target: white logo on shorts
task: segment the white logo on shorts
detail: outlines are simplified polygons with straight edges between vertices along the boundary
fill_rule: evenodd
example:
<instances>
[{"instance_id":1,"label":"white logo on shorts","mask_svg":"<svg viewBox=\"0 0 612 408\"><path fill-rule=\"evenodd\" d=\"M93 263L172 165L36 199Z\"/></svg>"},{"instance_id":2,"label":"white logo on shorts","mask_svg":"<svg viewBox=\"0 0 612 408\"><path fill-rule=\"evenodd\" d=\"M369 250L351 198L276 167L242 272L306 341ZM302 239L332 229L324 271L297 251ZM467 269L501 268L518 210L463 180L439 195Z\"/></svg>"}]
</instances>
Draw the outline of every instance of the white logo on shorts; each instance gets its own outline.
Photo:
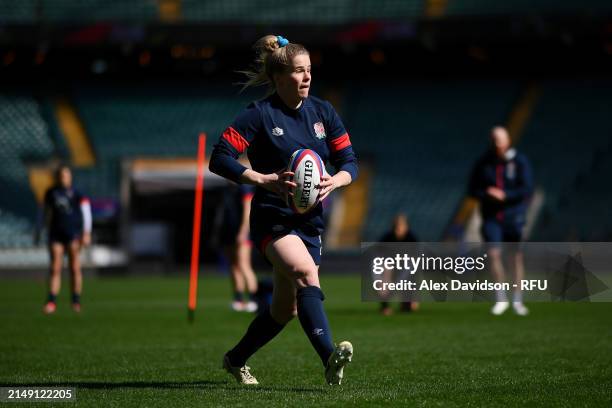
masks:
<instances>
[{"instance_id":1,"label":"white logo on shorts","mask_svg":"<svg viewBox=\"0 0 612 408\"><path fill-rule=\"evenodd\" d=\"M320 328L315 328L313 331L313 335L319 336L323 334L324 332L324 330Z\"/></svg>"},{"instance_id":2,"label":"white logo on shorts","mask_svg":"<svg viewBox=\"0 0 612 408\"><path fill-rule=\"evenodd\" d=\"M284 135L284 130L278 127L274 127L276 128L272 129L272 134L276 136L280 136Z\"/></svg>"}]
</instances>

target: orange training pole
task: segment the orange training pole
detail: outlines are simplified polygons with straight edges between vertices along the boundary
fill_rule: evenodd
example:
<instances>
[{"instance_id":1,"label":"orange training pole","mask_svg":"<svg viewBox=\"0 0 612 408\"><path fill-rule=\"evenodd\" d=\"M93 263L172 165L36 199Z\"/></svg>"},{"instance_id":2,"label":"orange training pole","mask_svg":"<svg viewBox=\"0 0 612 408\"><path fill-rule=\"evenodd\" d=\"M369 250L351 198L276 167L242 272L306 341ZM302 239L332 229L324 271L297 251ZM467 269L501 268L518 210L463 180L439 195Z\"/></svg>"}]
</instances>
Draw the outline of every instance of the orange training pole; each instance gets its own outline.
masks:
<instances>
[{"instance_id":1,"label":"orange training pole","mask_svg":"<svg viewBox=\"0 0 612 408\"><path fill-rule=\"evenodd\" d=\"M200 244L201 218L203 195L204 163L205 154L206 134L202 132L199 136L197 162L197 167L195 191L194 209L193 226L192 249L189 288L188 317L190 322L193 322L196 305L198 276L199 270L199 254Z\"/></svg>"}]
</instances>

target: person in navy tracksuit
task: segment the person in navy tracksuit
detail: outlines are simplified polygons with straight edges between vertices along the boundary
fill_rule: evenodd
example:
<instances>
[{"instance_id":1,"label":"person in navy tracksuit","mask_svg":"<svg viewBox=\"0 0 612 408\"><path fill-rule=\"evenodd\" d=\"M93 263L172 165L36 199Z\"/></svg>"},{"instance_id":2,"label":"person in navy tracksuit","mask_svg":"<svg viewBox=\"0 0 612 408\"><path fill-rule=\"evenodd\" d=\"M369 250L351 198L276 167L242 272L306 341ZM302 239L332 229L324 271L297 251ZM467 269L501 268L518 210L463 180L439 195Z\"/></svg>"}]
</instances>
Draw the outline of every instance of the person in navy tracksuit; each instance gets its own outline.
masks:
<instances>
[{"instance_id":1,"label":"person in navy tracksuit","mask_svg":"<svg viewBox=\"0 0 612 408\"><path fill-rule=\"evenodd\" d=\"M489 255L491 259L492 271L498 282L503 282L505 277L500 248L498 244L502 242L520 242L522 238L522 231L526 221L526 215L530 198L533 192L533 178L530 163L526 157L512 148L508 132L504 127L496 126L491 131L491 149L484 154L475 164L470 178L469 189L470 194L479 200L483 222L481 232L485 242L492 243L489 247ZM514 272L514 281L518 282L524 278L524 271L522 253L519 246L513 252L512 261ZM492 310L493 314L498 315L503 313L509 306L505 292L500 290L497 294L497 301ZM529 312L522 302L522 293L520 288L514 291L513 308L518 315L525 315Z\"/></svg>"},{"instance_id":2,"label":"person in navy tracksuit","mask_svg":"<svg viewBox=\"0 0 612 408\"><path fill-rule=\"evenodd\" d=\"M82 289L82 276L79 256L82 245L89 245L91 241L91 229L92 221L90 204L88 198L72 187L72 172L68 166L62 165L57 170L55 176L56 182L46 193L44 197L44 208L46 225L48 230L48 241L51 265L48 298L43 310L47 315L56 311L56 299L60 289L62 268L64 255L68 253L72 282L72 307L75 312L80 312L81 308L80 298Z\"/></svg>"},{"instance_id":3,"label":"person in navy tracksuit","mask_svg":"<svg viewBox=\"0 0 612 408\"><path fill-rule=\"evenodd\" d=\"M308 94L311 84L311 65L308 51L302 45L290 43L284 37L268 35L259 40L254 47L257 53L256 69L248 73L249 80L245 86L267 84L270 90L268 96L247 106L234 120L221 136L213 151L210 162L210 170L235 182L255 185L256 189L252 204L250 221L252 238L256 246L273 266L274 274L273 300L270 308L256 317L239 343L224 356L224 368L242 384L256 384L257 380L251 375L246 360L261 347L274 338L293 317L296 311L302 327L325 366L325 376L328 384L339 384L343 374L343 369L352 357L352 345L346 341L334 346L322 301L324 297L319 285L318 268L321 261L321 235L324 229L321 204L306 214L300 215L294 213L283 198L296 184L289 180L294 174L286 171L292 152L306 147L317 152L323 161L331 163L337 171L334 176L324 175L320 184L319 198L322 202L333 190L351 183L357 177L357 162L348 134L331 104ZM235 159L246 151L252 168L248 169Z\"/></svg>"}]
</instances>

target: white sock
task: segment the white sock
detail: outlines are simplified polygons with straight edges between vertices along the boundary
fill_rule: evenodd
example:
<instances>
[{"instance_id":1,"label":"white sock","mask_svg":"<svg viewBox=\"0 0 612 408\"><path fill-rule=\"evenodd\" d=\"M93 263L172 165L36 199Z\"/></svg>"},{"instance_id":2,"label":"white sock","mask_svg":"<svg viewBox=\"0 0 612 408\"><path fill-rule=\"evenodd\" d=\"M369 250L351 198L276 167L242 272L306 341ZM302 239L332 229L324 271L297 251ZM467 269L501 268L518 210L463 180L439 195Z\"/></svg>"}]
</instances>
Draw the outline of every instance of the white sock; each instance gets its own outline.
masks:
<instances>
[{"instance_id":1,"label":"white sock","mask_svg":"<svg viewBox=\"0 0 612 408\"><path fill-rule=\"evenodd\" d=\"M522 291L515 291L513 295L513 302L516 303L522 303L523 301Z\"/></svg>"},{"instance_id":2,"label":"white sock","mask_svg":"<svg viewBox=\"0 0 612 408\"><path fill-rule=\"evenodd\" d=\"M503 290L500 290L496 291L496 301L499 302L507 302L507 296L505 291Z\"/></svg>"}]
</instances>

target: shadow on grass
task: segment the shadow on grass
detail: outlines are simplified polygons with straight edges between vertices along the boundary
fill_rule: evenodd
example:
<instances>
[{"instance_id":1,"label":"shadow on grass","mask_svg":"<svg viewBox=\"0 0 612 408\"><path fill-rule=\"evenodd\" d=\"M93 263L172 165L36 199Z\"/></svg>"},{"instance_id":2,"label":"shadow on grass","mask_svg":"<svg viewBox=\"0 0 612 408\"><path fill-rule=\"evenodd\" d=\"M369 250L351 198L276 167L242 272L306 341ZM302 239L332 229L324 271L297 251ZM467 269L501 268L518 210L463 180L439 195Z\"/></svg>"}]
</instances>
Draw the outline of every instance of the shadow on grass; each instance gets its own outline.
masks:
<instances>
[{"instance_id":1,"label":"shadow on grass","mask_svg":"<svg viewBox=\"0 0 612 408\"><path fill-rule=\"evenodd\" d=\"M164 382L142 381L109 382L99 381L60 381L58 382L38 382L16 383L0 383L1 387L66 387L90 389L104 389L137 388L151 388L170 389L193 388L205 388L226 385L226 382L220 381L199 381L177 382L172 381Z\"/></svg>"},{"instance_id":2,"label":"shadow on grass","mask_svg":"<svg viewBox=\"0 0 612 408\"><path fill-rule=\"evenodd\" d=\"M273 392L284 392L307 393L318 393L322 394L326 392L324 387L319 388L313 387L302 387L280 386L262 386L260 385L256 387L243 388L245 387L240 387L240 389L248 390L252 390Z\"/></svg>"},{"instance_id":3,"label":"shadow on grass","mask_svg":"<svg viewBox=\"0 0 612 408\"><path fill-rule=\"evenodd\" d=\"M6 383L0 382L0 387L12 387L16 388L35 387L61 387L83 389L142 389L146 388L159 389L225 389L232 390L280 392L292 392L301 393L305 392L320 393L324 392L322 388L315 388L283 386L257 386L245 387L225 381L212 381L205 380L201 381L191 381L177 382L171 381L165 382L143 381L107 382L85 381L35 382L13 383Z\"/></svg>"}]
</instances>

